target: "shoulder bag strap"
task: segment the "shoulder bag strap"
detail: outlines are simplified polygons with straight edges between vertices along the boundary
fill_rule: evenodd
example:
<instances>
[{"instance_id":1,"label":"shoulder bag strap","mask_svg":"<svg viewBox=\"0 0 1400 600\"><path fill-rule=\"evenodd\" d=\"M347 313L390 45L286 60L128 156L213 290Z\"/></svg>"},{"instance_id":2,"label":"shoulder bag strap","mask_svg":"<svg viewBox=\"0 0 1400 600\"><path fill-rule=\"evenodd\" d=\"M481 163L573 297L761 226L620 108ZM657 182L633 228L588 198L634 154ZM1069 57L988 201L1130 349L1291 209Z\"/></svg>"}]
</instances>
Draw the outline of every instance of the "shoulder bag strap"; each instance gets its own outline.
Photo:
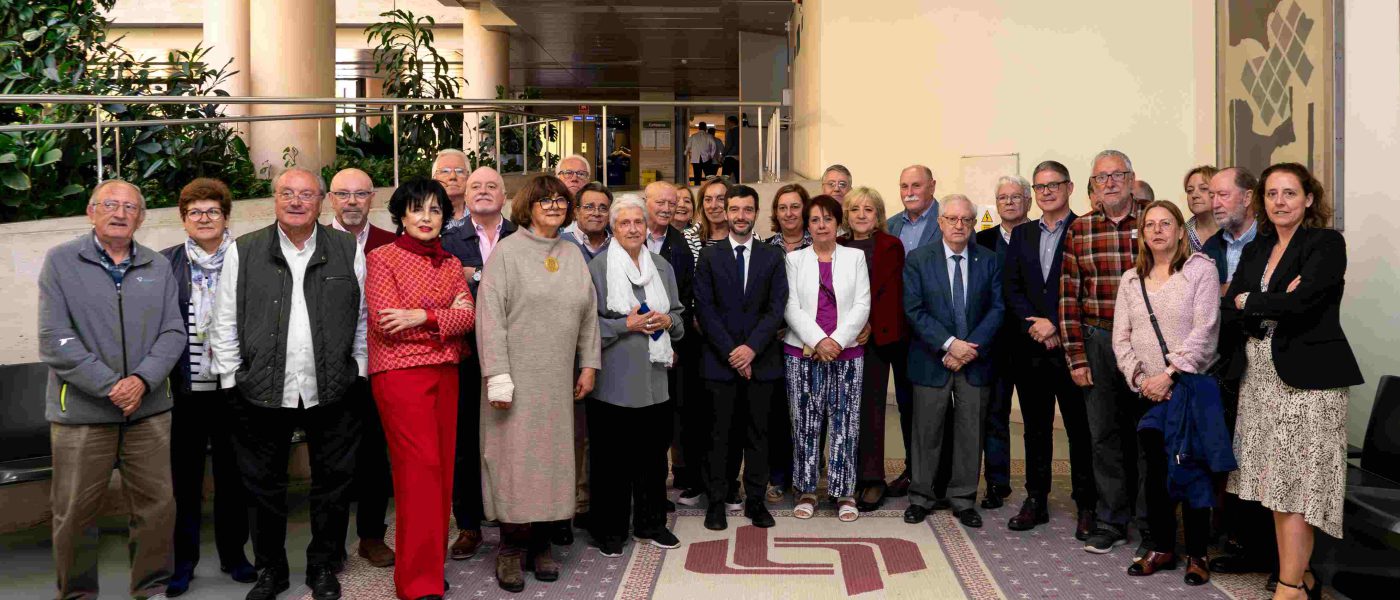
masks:
<instances>
[{"instance_id":1,"label":"shoulder bag strap","mask_svg":"<svg viewBox=\"0 0 1400 600\"><path fill-rule=\"evenodd\" d=\"M1170 366L1170 362L1167 356L1169 352L1168 348L1148 296L1148 292L1145 283L1145 278L1140 275L1139 281L1144 303L1149 313L1149 318L1158 340L1163 356L1165 362Z\"/></svg>"}]
</instances>

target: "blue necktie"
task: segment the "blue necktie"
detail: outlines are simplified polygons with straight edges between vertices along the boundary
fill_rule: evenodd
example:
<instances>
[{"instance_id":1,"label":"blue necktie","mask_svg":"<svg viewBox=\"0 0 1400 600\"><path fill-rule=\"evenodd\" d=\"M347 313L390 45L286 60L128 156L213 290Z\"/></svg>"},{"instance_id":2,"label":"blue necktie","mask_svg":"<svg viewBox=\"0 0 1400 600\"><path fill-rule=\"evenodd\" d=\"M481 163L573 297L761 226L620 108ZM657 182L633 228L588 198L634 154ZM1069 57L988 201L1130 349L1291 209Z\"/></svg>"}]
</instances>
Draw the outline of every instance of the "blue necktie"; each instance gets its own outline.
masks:
<instances>
[{"instance_id":1,"label":"blue necktie","mask_svg":"<svg viewBox=\"0 0 1400 600\"><path fill-rule=\"evenodd\" d=\"M965 302L964 282L960 264L964 257L960 255L954 255L950 257L954 261L953 266L952 303L955 320L955 337L960 340L966 340L968 333L968 326Z\"/></svg>"},{"instance_id":2,"label":"blue necktie","mask_svg":"<svg viewBox=\"0 0 1400 600\"><path fill-rule=\"evenodd\" d=\"M746 246L735 246L736 266L738 275L741 286L741 292L746 291L745 263L744 254Z\"/></svg>"}]
</instances>

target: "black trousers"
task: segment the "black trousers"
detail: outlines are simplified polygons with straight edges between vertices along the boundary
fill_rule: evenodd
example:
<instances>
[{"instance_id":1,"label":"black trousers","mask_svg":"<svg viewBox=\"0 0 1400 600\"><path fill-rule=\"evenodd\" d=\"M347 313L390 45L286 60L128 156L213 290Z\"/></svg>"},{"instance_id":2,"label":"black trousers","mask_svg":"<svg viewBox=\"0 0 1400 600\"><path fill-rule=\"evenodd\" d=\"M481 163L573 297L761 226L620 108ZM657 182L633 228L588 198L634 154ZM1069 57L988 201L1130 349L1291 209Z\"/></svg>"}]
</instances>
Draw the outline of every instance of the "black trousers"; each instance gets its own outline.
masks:
<instances>
[{"instance_id":1,"label":"black trousers","mask_svg":"<svg viewBox=\"0 0 1400 600\"><path fill-rule=\"evenodd\" d=\"M733 490L729 466L742 458L744 491L747 501L762 504L769 476L769 455L768 424L776 381L739 380L733 381L706 381L712 395L713 423L711 433L713 445L709 454L708 496L711 503L723 502ZM739 440L732 440L731 435L742 439L742 453L735 449Z\"/></svg>"},{"instance_id":2,"label":"black trousers","mask_svg":"<svg viewBox=\"0 0 1400 600\"><path fill-rule=\"evenodd\" d=\"M356 385L352 396L346 398L345 402L353 402L361 425L361 439L357 454L353 494L357 503L356 514L356 532L359 539L383 539L387 529L385 520L389 498L393 495L393 486L383 426L369 384Z\"/></svg>"},{"instance_id":3,"label":"black trousers","mask_svg":"<svg viewBox=\"0 0 1400 600\"><path fill-rule=\"evenodd\" d=\"M1166 553L1174 552L1177 538L1176 501L1170 498L1167 484L1168 470L1164 436L1159 429L1138 430L1138 440L1145 459L1145 482L1147 517L1152 532L1153 550ZM1210 535L1210 508L1191 508L1188 503L1182 502L1181 507L1187 556L1205 558Z\"/></svg>"},{"instance_id":4,"label":"black trousers","mask_svg":"<svg viewBox=\"0 0 1400 600\"><path fill-rule=\"evenodd\" d=\"M475 353L462 359L458 366L459 380L459 404L457 416L457 434L454 470L452 509L459 530L479 531L484 514L479 442L480 438L481 383L480 365Z\"/></svg>"},{"instance_id":5,"label":"black trousers","mask_svg":"<svg viewBox=\"0 0 1400 600\"><path fill-rule=\"evenodd\" d=\"M1079 510L1095 510L1097 501L1093 465L1092 440L1089 431L1083 391L1070 377L1066 361L1062 352L1047 356L1036 353L1015 362L1026 369L1024 380L1035 384L1020 387L1020 403L1025 426L1024 439L1027 465L1026 488L1027 496L1045 500L1051 489L1051 480L1055 405L1058 400L1070 447L1072 497Z\"/></svg>"},{"instance_id":6,"label":"black trousers","mask_svg":"<svg viewBox=\"0 0 1400 600\"><path fill-rule=\"evenodd\" d=\"M737 156L727 156L722 158L721 168L723 169L721 173L733 182L738 183L741 181L740 176L740 171L739 160Z\"/></svg>"},{"instance_id":7,"label":"black trousers","mask_svg":"<svg viewBox=\"0 0 1400 600\"><path fill-rule=\"evenodd\" d=\"M175 393L171 430L171 472L176 511L174 542L175 568L187 567L191 569L199 562L203 494L206 460L212 453L213 473L215 489L214 512L215 541L221 567L229 569L248 563L243 547L249 539L249 507L230 438L229 399L224 391Z\"/></svg>"},{"instance_id":8,"label":"black trousers","mask_svg":"<svg viewBox=\"0 0 1400 600\"><path fill-rule=\"evenodd\" d=\"M306 433L312 478L310 499L312 539L307 549L307 566L339 567L344 559L355 460L360 438L360 424L355 406L348 398L310 408L265 408L253 404L235 395L231 399L234 426L233 441L238 465L254 509L252 532L256 568L288 568L285 545L287 520L286 494L288 481L287 469L293 431L299 428Z\"/></svg>"},{"instance_id":9,"label":"black trousers","mask_svg":"<svg viewBox=\"0 0 1400 600\"><path fill-rule=\"evenodd\" d=\"M692 185L698 185L702 183L706 177L707 173L705 165L707 163L699 163L691 162L692 172Z\"/></svg>"},{"instance_id":10,"label":"black trousers","mask_svg":"<svg viewBox=\"0 0 1400 600\"><path fill-rule=\"evenodd\" d=\"M652 532L664 527L666 519L661 500L665 498L666 452L671 438L674 410L671 401L640 408L621 407L591 397L586 401L587 423L590 446L591 527L593 535L620 541L627 535L629 515L633 531Z\"/></svg>"},{"instance_id":11,"label":"black trousers","mask_svg":"<svg viewBox=\"0 0 1400 600\"><path fill-rule=\"evenodd\" d=\"M793 445L791 416L786 393L786 380L775 383L773 387L774 396L771 402L769 421L769 447L770 469L769 482L775 486L785 488L792 483L793 461ZM731 438L731 450L735 441L733 432ZM733 473L737 474L737 468Z\"/></svg>"}]
</instances>

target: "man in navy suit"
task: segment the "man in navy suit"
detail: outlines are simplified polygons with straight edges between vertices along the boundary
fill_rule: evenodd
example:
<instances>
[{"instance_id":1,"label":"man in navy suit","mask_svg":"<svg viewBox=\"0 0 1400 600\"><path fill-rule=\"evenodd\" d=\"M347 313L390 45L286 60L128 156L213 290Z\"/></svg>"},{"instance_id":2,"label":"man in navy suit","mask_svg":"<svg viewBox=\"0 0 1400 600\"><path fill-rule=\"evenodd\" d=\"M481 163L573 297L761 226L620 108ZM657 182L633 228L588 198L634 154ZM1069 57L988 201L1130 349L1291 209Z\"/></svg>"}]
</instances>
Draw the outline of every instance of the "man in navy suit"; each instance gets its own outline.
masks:
<instances>
[{"instance_id":1,"label":"man in navy suit","mask_svg":"<svg viewBox=\"0 0 1400 600\"><path fill-rule=\"evenodd\" d=\"M1013 390L1024 386L1017 385L1019 372L1012 359L1010 344L1021 333L1012 319L1004 319L996 339L998 350L994 362L994 374L995 380L988 410L987 430L984 440L984 475L987 487L981 506L986 509L1000 508L1011 493L1010 480L1010 452L1009 421ZM1014 228L1027 221L1031 192L1031 184L1019 175L1000 176L994 191L995 205L1001 222L998 226L976 233L976 240L978 245L995 252L997 263L1005 270L1005 259L1011 235Z\"/></svg>"},{"instance_id":2,"label":"man in navy suit","mask_svg":"<svg viewBox=\"0 0 1400 600\"><path fill-rule=\"evenodd\" d=\"M900 195L906 209L889 218L887 224L888 232L902 241L906 258L915 250L939 239L940 232L937 220L939 208L934 196L936 181L930 168L923 165L911 165L901 172L899 183ZM887 486L886 497L903 497L907 495L910 484L913 457L911 449L913 415L911 395L900 392L897 386L896 397L905 449L906 465L905 471ZM940 490L946 487L946 474L940 476L938 486ZM940 471L946 472L946 465L941 465Z\"/></svg>"},{"instance_id":3,"label":"man in navy suit","mask_svg":"<svg viewBox=\"0 0 1400 600\"><path fill-rule=\"evenodd\" d=\"M955 515L965 527L980 527L983 521L974 506L987 409L991 390L993 342L1004 313L1000 267L993 252L970 243L977 211L965 196L955 195L945 198L939 223L942 242L921 247L910 254L904 272L904 307L913 333L909 356L914 402L912 482L910 488L910 506L903 516L907 523L921 523L940 499L933 487L945 435L952 435L952 457L947 496Z\"/></svg>"},{"instance_id":4,"label":"man in navy suit","mask_svg":"<svg viewBox=\"0 0 1400 600\"><path fill-rule=\"evenodd\" d=\"M1067 167L1053 160L1040 163L1033 172L1035 198L1043 217L1013 229L1004 265L1004 282L1007 307L1006 324L1015 330L1014 340L999 348L999 354L1006 354L1021 370L1021 379L1035 384L1018 388L1025 433L1027 497L1017 515L1008 521L1009 530L1026 531L1049 521L1047 498L1051 484L1052 437L1057 399L1069 440L1073 498L1079 510L1075 537L1084 542L1095 525L1094 509L1097 497L1093 475L1092 450L1082 389L1072 382L1059 336L1059 289L1065 232L1077 216L1070 211L1068 201L1074 189Z\"/></svg>"},{"instance_id":5,"label":"man in navy suit","mask_svg":"<svg viewBox=\"0 0 1400 600\"><path fill-rule=\"evenodd\" d=\"M725 203L730 232L727 238L702 250L697 265L694 286L696 310L706 341L700 373L712 395L713 416L708 464L708 508L704 524L709 530L727 529L725 500L732 490L726 472L731 428L748 432L743 446L745 514L756 527L771 527L775 522L765 506L764 496L769 476L767 426L774 386L784 375L777 332L783 325L788 292L783 251L772 245L753 243L753 227L758 215L758 194L752 187L740 185L729 188Z\"/></svg>"},{"instance_id":6,"label":"man in navy suit","mask_svg":"<svg viewBox=\"0 0 1400 600\"><path fill-rule=\"evenodd\" d=\"M676 277L678 294L687 311L693 310L694 258L680 231L669 225L679 200L676 186L670 182L658 181L647 185L644 192L647 211L650 216L645 241L648 250L661 256L671 265ZM682 371L679 367L668 370L668 392L676 408L671 461L675 487L685 490L704 488L700 466L705 460L704 439L709 433L707 425L702 430L694 421L684 417L698 407L691 404L701 402L700 394L687 393L686 384L697 383L683 381ZM674 347L680 361L698 361L698 347L688 338L684 338Z\"/></svg>"}]
</instances>

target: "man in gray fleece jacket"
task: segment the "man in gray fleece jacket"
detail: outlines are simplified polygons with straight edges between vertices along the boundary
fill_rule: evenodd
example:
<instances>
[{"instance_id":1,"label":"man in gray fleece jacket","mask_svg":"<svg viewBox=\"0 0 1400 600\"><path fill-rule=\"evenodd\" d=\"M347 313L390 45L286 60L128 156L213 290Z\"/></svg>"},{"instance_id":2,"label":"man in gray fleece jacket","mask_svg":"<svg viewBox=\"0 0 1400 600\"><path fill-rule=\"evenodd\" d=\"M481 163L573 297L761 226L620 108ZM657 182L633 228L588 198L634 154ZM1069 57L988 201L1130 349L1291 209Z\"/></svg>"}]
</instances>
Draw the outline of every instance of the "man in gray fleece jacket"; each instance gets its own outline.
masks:
<instances>
[{"instance_id":1,"label":"man in gray fleece jacket","mask_svg":"<svg viewBox=\"0 0 1400 600\"><path fill-rule=\"evenodd\" d=\"M130 594L139 600L163 593L172 570L174 510L170 465L171 398L167 378L187 343L170 263L160 254L133 241L145 215L145 200L134 185L113 179L96 186L86 209L94 229L47 252L39 279L39 347L42 361L50 367L46 415L51 424L53 545L59 599L98 597L97 521L103 494L114 467L121 472L124 494L132 512L130 538L131 571Z\"/></svg>"}]
</instances>

